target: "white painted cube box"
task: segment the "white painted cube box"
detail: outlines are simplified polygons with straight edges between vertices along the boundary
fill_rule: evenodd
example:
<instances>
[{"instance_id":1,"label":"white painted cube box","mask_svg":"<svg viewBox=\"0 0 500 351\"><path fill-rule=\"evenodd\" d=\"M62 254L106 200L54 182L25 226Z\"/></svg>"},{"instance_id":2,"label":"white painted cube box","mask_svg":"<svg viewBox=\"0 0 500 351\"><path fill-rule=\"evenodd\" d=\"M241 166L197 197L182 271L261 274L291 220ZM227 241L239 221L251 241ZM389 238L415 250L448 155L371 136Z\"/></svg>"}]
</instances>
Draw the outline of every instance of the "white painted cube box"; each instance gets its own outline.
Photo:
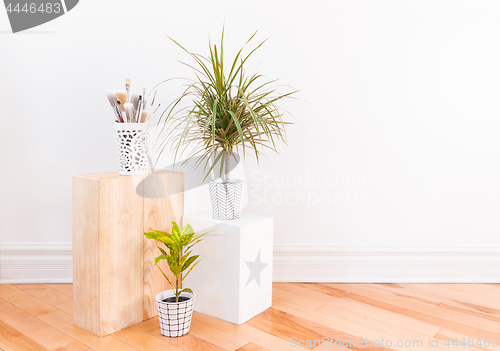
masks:
<instances>
[{"instance_id":1,"label":"white painted cube box","mask_svg":"<svg viewBox=\"0 0 500 351\"><path fill-rule=\"evenodd\" d=\"M240 219L228 221L213 220L211 212L205 212L183 217L183 223L189 220L197 235L211 230L203 240L194 247L193 254L200 254L201 261L193 270L183 282L183 287L191 288L197 295L194 307L195 311L238 324L242 324L271 306L272 298L273 218L242 213Z\"/></svg>"}]
</instances>

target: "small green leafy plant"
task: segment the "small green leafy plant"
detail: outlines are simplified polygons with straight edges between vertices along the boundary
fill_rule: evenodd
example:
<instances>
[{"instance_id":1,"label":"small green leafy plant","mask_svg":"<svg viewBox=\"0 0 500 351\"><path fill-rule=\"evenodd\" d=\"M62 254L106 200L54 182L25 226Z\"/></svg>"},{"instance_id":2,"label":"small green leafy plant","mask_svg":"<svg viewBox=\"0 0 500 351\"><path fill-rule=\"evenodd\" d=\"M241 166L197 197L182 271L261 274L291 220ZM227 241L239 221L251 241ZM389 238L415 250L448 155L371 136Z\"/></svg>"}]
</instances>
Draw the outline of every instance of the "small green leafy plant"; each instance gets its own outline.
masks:
<instances>
[{"instance_id":1,"label":"small green leafy plant","mask_svg":"<svg viewBox=\"0 0 500 351\"><path fill-rule=\"evenodd\" d=\"M199 255L191 255L193 246L201 241L201 239L206 234L196 235L189 221L180 229L176 222L172 222L173 225L171 234L164 231L155 230L151 232L143 233L148 238L163 243L169 252L157 245L162 254L155 258L155 266L157 266L174 291L176 302L179 302L179 297L182 292L186 292L193 293L191 289L185 288L181 290L182 282L199 262ZM170 269L175 278L175 283L172 282L158 265L161 260L166 260Z\"/></svg>"}]
</instances>

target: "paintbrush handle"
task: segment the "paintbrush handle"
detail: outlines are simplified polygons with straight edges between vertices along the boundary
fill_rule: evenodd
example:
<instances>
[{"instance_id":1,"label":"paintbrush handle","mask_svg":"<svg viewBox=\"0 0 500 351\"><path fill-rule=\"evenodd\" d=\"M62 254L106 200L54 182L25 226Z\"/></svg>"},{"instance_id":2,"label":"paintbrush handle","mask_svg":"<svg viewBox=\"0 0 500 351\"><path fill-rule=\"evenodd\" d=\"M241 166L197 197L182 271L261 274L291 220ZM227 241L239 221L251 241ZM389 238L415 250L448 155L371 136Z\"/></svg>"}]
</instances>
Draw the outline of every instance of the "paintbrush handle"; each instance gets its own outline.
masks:
<instances>
[{"instance_id":1,"label":"paintbrush handle","mask_svg":"<svg viewBox=\"0 0 500 351\"><path fill-rule=\"evenodd\" d=\"M118 106L116 104L115 108L115 112L117 116L117 120L119 123L123 123L124 121L122 114Z\"/></svg>"},{"instance_id":2,"label":"paintbrush handle","mask_svg":"<svg viewBox=\"0 0 500 351\"><path fill-rule=\"evenodd\" d=\"M135 117L135 123L140 123L142 108L142 96L139 96L138 108L137 109Z\"/></svg>"}]
</instances>

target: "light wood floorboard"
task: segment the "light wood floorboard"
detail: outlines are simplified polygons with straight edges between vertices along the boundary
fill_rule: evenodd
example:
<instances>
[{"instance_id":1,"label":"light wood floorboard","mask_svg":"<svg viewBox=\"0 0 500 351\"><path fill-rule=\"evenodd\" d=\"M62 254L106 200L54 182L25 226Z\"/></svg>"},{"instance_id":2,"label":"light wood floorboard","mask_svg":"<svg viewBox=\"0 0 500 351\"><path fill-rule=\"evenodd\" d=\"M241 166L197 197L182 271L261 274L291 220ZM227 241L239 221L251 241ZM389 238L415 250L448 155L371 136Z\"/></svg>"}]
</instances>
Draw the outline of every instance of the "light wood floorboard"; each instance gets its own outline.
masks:
<instances>
[{"instance_id":1,"label":"light wood floorboard","mask_svg":"<svg viewBox=\"0 0 500 351\"><path fill-rule=\"evenodd\" d=\"M61 351L65 350L88 351L147 351L151 350L180 351L272 351L305 349L314 350L337 349L341 346L351 350L375 350L384 351L401 350L438 351L455 350L473 351L484 350L500 350L500 284L352 284L330 283L273 283L273 306L242 325L237 325L195 312L189 334L179 338L166 338L161 335L157 316L102 338L96 336L73 324L72 284L34 284L0 285L0 351Z\"/></svg>"}]
</instances>

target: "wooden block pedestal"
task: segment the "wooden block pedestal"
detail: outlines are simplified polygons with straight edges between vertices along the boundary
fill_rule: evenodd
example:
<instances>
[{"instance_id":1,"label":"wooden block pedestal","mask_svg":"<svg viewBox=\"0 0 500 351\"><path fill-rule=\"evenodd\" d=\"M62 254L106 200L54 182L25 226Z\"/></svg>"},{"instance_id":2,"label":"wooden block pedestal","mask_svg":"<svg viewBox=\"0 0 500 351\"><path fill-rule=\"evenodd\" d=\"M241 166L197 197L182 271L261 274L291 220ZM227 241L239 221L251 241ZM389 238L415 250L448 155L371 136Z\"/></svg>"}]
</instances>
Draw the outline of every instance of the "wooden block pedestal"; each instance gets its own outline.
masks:
<instances>
[{"instance_id":1,"label":"wooden block pedestal","mask_svg":"<svg viewBox=\"0 0 500 351\"><path fill-rule=\"evenodd\" d=\"M272 303L273 218L242 213L240 219L228 221L213 220L211 213L207 212L184 217L183 222L189 221L198 235L213 229L213 231L205 236L203 241L195 246L193 253L201 255L201 261L185 279L182 287L191 288L196 295L195 306L196 311L237 324L241 324L270 307Z\"/></svg>"},{"instance_id":2,"label":"wooden block pedestal","mask_svg":"<svg viewBox=\"0 0 500 351\"><path fill-rule=\"evenodd\" d=\"M148 319L157 315L155 296L160 292L171 288L154 264L154 258L159 252L153 241L145 238L143 233L153 229L170 231L173 221L180 223L183 213L184 174L179 172L155 171L154 173L138 176L121 176L117 172L81 175L73 177L73 278L74 300L74 323L79 326L101 337ZM162 269L168 271L166 264Z\"/></svg>"}]
</instances>

